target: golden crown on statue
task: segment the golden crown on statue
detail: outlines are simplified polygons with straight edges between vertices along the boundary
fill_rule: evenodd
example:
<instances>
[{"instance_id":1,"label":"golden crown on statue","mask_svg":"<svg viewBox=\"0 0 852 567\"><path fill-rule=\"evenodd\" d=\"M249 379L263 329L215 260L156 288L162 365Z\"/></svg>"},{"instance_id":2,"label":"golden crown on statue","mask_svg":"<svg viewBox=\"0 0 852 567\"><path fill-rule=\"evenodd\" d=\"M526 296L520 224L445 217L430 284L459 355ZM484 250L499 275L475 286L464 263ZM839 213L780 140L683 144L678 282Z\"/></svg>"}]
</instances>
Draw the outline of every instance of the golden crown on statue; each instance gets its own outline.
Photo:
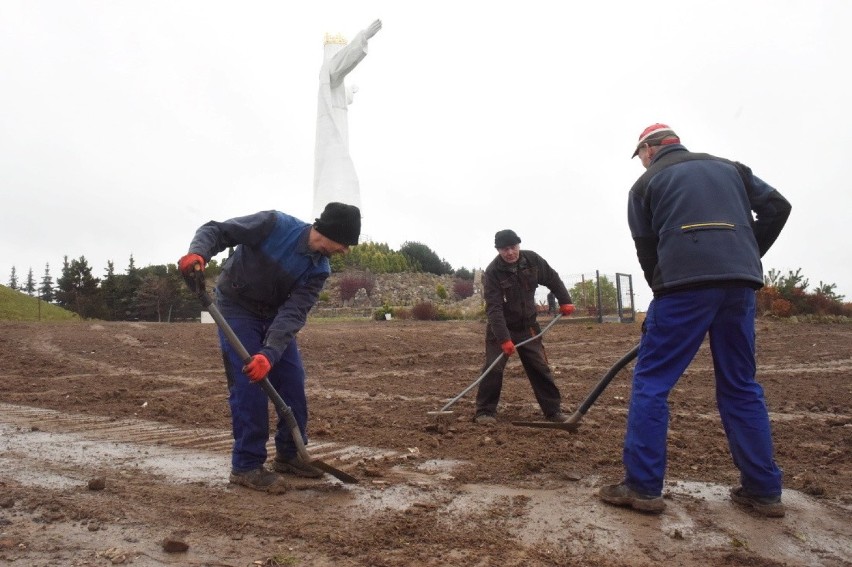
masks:
<instances>
[{"instance_id":1,"label":"golden crown on statue","mask_svg":"<svg viewBox=\"0 0 852 567\"><path fill-rule=\"evenodd\" d=\"M324 36L324 45L335 44L346 45L348 42L342 34L338 33L334 33L334 34L326 32Z\"/></svg>"}]
</instances>

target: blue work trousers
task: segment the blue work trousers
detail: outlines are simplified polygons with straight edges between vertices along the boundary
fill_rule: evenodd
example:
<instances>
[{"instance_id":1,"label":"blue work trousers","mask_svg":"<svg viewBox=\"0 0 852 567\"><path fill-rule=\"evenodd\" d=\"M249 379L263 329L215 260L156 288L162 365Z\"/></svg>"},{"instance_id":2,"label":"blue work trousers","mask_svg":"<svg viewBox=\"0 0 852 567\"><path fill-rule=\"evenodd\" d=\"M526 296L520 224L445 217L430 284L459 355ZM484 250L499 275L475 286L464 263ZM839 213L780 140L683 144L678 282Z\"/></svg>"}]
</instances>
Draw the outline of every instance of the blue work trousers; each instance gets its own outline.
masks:
<instances>
[{"instance_id":1,"label":"blue work trousers","mask_svg":"<svg viewBox=\"0 0 852 567\"><path fill-rule=\"evenodd\" d=\"M251 382L242 371L244 363L220 330L219 336L227 376L234 442L232 453L232 471L243 472L262 467L268 457L266 447L269 437L269 397L259 384ZM305 391L305 374L295 336L278 362L274 364L267 378L293 412L301 433L303 442L307 444L306 428L308 412ZM271 321L247 315L243 317L228 316L227 320L247 351L254 354L261 349L266 332ZM279 413L275 438L275 445L278 454L285 458L296 456L297 449L290 430Z\"/></svg>"},{"instance_id":2,"label":"blue work trousers","mask_svg":"<svg viewBox=\"0 0 852 567\"><path fill-rule=\"evenodd\" d=\"M662 493L666 463L666 442L669 416L668 395L693 359L708 332L715 374L716 401L734 464L740 471L741 484L748 493L757 496L776 496L782 494L781 473L774 459L770 425L762 387L755 380L755 292L748 287L713 288L672 293L652 300L647 313L634 374L623 453L626 485L635 491L650 496L658 496ZM709 427L696 419L693 427Z\"/></svg>"}]
</instances>

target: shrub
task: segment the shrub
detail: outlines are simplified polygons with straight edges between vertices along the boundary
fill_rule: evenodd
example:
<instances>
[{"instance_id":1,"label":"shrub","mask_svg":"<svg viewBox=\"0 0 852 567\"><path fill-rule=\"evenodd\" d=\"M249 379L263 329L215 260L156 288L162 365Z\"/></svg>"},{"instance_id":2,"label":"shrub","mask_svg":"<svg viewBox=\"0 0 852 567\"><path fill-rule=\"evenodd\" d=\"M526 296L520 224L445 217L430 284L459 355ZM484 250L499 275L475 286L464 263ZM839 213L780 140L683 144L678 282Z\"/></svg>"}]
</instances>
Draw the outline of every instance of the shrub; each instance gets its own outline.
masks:
<instances>
[{"instance_id":1,"label":"shrub","mask_svg":"<svg viewBox=\"0 0 852 567\"><path fill-rule=\"evenodd\" d=\"M350 276L344 276L339 283L341 299L345 301L351 300L356 294L359 289L361 289L361 280Z\"/></svg>"},{"instance_id":2,"label":"shrub","mask_svg":"<svg viewBox=\"0 0 852 567\"><path fill-rule=\"evenodd\" d=\"M340 289L341 299L345 301L352 300L360 289L364 289L369 298L375 286L375 277L368 273L352 273L343 275L340 281Z\"/></svg>"},{"instance_id":3,"label":"shrub","mask_svg":"<svg viewBox=\"0 0 852 567\"><path fill-rule=\"evenodd\" d=\"M456 297L460 300L465 299L473 295L473 284L472 280L462 279L455 279L453 286L453 292Z\"/></svg>"},{"instance_id":4,"label":"shrub","mask_svg":"<svg viewBox=\"0 0 852 567\"><path fill-rule=\"evenodd\" d=\"M779 298L772 301L771 306L770 313L775 316L780 317L789 317L792 313L792 306L791 302L784 299Z\"/></svg>"},{"instance_id":5,"label":"shrub","mask_svg":"<svg viewBox=\"0 0 852 567\"><path fill-rule=\"evenodd\" d=\"M412 313L410 309L404 308L395 308L393 314L396 319L404 320L408 320L412 318Z\"/></svg>"},{"instance_id":6,"label":"shrub","mask_svg":"<svg viewBox=\"0 0 852 567\"><path fill-rule=\"evenodd\" d=\"M418 320L429 321L438 320L438 311L435 305L430 302L422 302L413 306L411 313L414 319Z\"/></svg>"},{"instance_id":7,"label":"shrub","mask_svg":"<svg viewBox=\"0 0 852 567\"><path fill-rule=\"evenodd\" d=\"M825 316L842 315L849 312L849 303L843 304L844 296L836 294L836 284L828 284L821 281L813 292L808 291L809 282L801 273L801 268L795 271L790 270L785 276L779 271L772 269L764 277L765 286L757 292L756 299L757 313L761 315L771 315L779 317L784 317L808 315Z\"/></svg>"},{"instance_id":8,"label":"shrub","mask_svg":"<svg viewBox=\"0 0 852 567\"><path fill-rule=\"evenodd\" d=\"M439 299L445 300L448 296L448 293L446 289L442 284L438 284L436 288L436 293Z\"/></svg>"},{"instance_id":9,"label":"shrub","mask_svg":"<svg viewBox=\"0 0 852 567\"><path fill-rule=\"evenodd\" d=\"M319 294L318 298L318 302L327 302L330 300L330 296L328 292L327 291L323 291Z\"/></svg>"},{"instance_id":10,"label":"shrub","mask_svg":"<svg viewBox=\"0 0 852 567\"><path fill-rule=\"evenodd\" d=\"M817 293L806 298L805 302L807 306L807 312L818 315L841 315L843 305L837 301L825 295Z\"/></svg>"},{"instance_id":11,"label":"shrub","mask_svg":"<svg viewBox=\"0 0 852 567\"><path fill-rule=\"evenodd\" d=\"M464 320L465 318L464 313L460 309L456 308L450 309L439 309L437 316L438 320L444 321L453 320Z\"/></svg>"},{"instance_id":12,"label":"shrub","mask_svg":"<svg viewBox=\"0 0 852 567\"><path fill-rule=\"evenodd\" d=\"M781 299L781 295L778 289L772 286L765 286L758 291L756 295L756 310L759 315L766 315L772 313L772 303L776 300Z\"/></svg>"},{"instance_id":13,"label":"shrub","mask_svg":"<svg viewBox=\"0 0 852 567\"><path fill-rule=\"evenodd\" d=\"M385 302L381 307L374 312L373 318L378 321L383 321L387 319L386 315L389 314L392 316L394 315L394 310Z\"/></svg>"}]
</instances>

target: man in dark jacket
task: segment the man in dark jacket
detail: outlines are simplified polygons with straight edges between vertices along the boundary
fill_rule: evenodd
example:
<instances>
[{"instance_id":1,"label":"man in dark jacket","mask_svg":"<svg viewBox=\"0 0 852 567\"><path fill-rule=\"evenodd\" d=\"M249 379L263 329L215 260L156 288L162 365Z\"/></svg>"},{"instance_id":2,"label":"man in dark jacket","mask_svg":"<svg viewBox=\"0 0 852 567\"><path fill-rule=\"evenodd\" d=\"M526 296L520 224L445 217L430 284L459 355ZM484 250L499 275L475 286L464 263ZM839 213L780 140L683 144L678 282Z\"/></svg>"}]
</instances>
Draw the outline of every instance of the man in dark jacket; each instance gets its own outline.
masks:
<instances>
[{"instance_id":1,"label":"man in dark jacket","mask_svg":"<svg viewBox=\"0 0 852 567\"><path fill-rule=\"evenodd\" d=\"M538 285L545 285L557 297L561 314L567 316L573 312L574 306L568 291L558 275L541 256L531 250L520 250L520 239L513 230L501 230L495 234L495 246L499 254L484 271L484 289L488 322L486 334L486 360L482 372L496 359L505 355L479 384L474 421L481 424L492 424L496 422L496 413L502 387L504 369L509 357L516 352L515 344L538 334L541 330L536 320L535 291ZM522 345L517 351L545 418L551 421L564 422L569 418L561 412L561 394L552 377L541 339Z\"/></svg>"},{"instance_id":2,"label":"man in dark jacket","mask_svg":"<svg viewBox=\"0 0 852 567\"><path fill-rule=\"evenodd\" d=\"M772 437L763 391L755 379L755 291L764 285L761 259L780 234L792 208L783 196L740 163L686 150L673 130L664 124L653 124L642 133L633 156L638 155L647 171L636 181L629 194L628 220L641 267L654 295L647 312L634 374L623 453L625 476L621 483L602 487L598 495L606 502L660 514L665 506L662 495L665 470L669 394L709 333L715 374L717 404L735 466L740 470L740 485L731 490L731 499L766 516L783 516L781 473L774 460Z\"/></svg>"},{"instance_id":3,"label":"man in dark jacket","mask_svg":"<svg viewBox=\"0 0 852 567\"><path fill-rule=\"evenodd\" d=\"M268 397L255 382L266 376L293 412L305 444L308 413L305 392L305 374L296 338L330 274L329 256L348 252L349 247L358 243L361 221L358 207L339 203L330 203L312 225L278 211L266 211L221 222L210 221L198 229L186 255L179 260L179 270L187 275L227 248L237 247L225 263L216 285L216 305L249 353L255 353L248 364L244 363L220 330L220 341L228 384L234 442L230 482L258 490L277 491L283 486L277 474L263 468L267 458L266 444L269 436ZM296 445L284 420L279 418L275 438L276 456L272 465L273 471L318 478L324 473L298 459Z\"/></svg>"}]
</instances>

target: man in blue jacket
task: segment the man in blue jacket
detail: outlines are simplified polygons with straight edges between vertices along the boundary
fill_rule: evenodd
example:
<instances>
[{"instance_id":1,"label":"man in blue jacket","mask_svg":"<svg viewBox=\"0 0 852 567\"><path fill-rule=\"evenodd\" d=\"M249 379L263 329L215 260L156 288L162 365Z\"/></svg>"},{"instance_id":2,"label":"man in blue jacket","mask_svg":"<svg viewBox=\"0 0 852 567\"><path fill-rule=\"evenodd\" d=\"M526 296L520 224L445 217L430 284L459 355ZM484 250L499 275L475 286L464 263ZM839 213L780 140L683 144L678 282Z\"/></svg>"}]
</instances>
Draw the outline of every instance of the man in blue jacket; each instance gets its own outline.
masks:
<instances>
[{"instance_id":1,"label":"man in blue jacket","mask_svg":"<svg viewBox=\"0 0 852 567\"><path fill-rule=\"evenodd\" d=\"M781 472L775 462L771 432L763 390L755 380L755 291L764 285L761 259L778 237L792 208L786 199L742 164L706 154L689 152L672 129L660 123L648 127L640 136L633 157L638 156L646 170L629 192L628 221L641 267L654 295L647 312L634 374L623 452L624 481L600 488L599 496L605 502L657 514L665 509L662 493L666 462L666 441L669 413L667 397L709 333L715 376L717 404L735 466L740 470L740 485L731 490L730 498L764 516L783 517Z\"/></svg>"},{"instance_id":2,"label":"man in blue jacket","mask_svg":"<svg viewBox=\"0 0 852 567\"><path fill-rule=\"evenodd\" d=\"M234 442L230 482L263 491L279 491L283 486L277 474L263 468L267 458L266 444L269 436L268 397L255 382L266 376L293 412L305 444L308 414L305 390L305 374L296 338L330 274L329 256L346 253L359 240L361 225L360 210L355 206L334 202L328 204L312 225L278 211L265 211L221 222L211 221L198 228L186 255L179 260L179 270L187 276L199 265L203 268L210 259L227 248L237 247L225 263L215 289L217 306L246 349L254 354L246 365L220 330L220 341L228 384ZM279 418L275 439L276 455L272 465L273 471L318 478L324 473L300 460L289 427Z\"/></svg>"}]
</instances>

